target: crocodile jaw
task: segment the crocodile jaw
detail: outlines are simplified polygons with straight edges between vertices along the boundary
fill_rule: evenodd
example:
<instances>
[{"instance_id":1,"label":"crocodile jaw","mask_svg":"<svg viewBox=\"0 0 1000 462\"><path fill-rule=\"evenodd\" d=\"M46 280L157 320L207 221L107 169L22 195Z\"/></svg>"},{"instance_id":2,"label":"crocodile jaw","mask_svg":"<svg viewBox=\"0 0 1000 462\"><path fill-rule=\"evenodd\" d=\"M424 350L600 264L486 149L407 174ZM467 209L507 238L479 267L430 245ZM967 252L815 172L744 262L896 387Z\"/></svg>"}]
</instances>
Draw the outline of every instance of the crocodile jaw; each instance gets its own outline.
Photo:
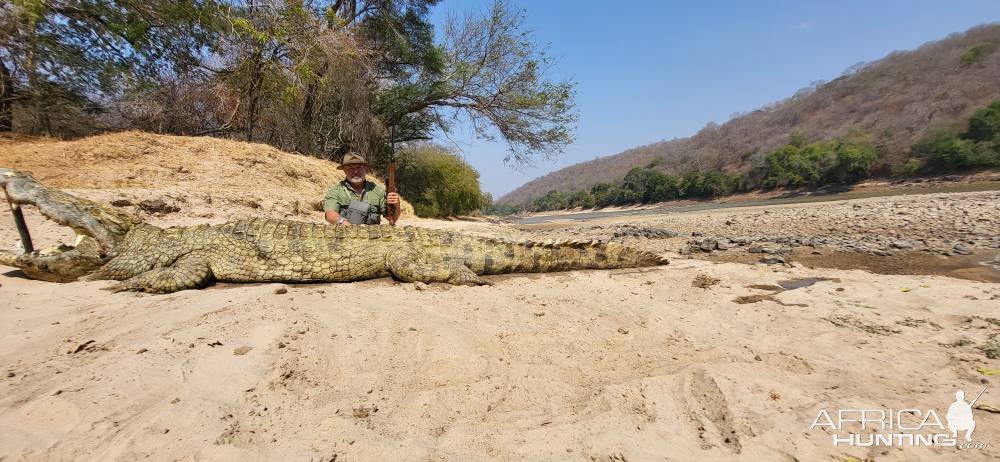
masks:
<instances>
[{"instance_id":1,"label":"crocodile jaw","mask_svg":"<svg viewBox=\"0 0 1000 462\"><path fill-rule=\"evenodd\" d=\"M117 245L131 227L142 221L127 212L112 208L53 189L46 188L28 174L0 167L0 185L9 201L15 205L34 205L46 218L73 229L77 235L76 243L72 246L64 245L27 254L15 254L0 252L0 264L19 268L33 278L50 281L70 281L94 271L116 253Z\"/></svg>"}]
</instances>

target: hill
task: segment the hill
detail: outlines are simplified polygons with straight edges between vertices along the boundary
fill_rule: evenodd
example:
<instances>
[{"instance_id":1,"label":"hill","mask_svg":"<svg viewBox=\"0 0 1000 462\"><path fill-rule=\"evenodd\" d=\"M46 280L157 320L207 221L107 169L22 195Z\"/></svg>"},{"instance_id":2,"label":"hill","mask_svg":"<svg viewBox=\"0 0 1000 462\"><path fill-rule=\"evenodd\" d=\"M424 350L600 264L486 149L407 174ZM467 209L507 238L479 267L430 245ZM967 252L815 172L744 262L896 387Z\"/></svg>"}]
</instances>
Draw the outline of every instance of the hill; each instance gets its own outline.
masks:
<instances>
[{"instance_id":1,"label":"hill","mask_svg":"<svg viewBox=\"0 0 1000 462\"><path fill-rule=\"evenodd\" d=\"M29 172L47 186L70 190L94 200L114 201L127 207L137 206L142 200L163 201L167 210L176 208L182 214L205 218L239 216L238 210L249 216L306 217L321 221L321 201L327 189L345 178L336 162L285 152L268 145L214 138L160 135L133 131L95 136L74 141L38 140L0 143L0 166ZM413 215L412 205L403 202L404 214Z\"/></svg>"},{"instance_id":2,"label":"hill","mask_svg":"<svg viewBox=\"0 0 1000 462\"><path fill-rule=\"evenodd\" d=\"M764 156L788 142L792 133L799 133L810 139L825 139L843 136L853 129L860 129L869 134L882 155L877 171L886 171L909 157L911 146L930 131L939 128L958 128L973 112L1000 96L1000 33L1000 24L989 24L927 44L913 51L892 53L879 61L853 66L833 81L800 90L790 98L733 118L722 125L710 124L692 137L654 143L568 167L535 179L500 198L498 204L522 205L553 190L564 192L587 190L598 182L619 182L631 168L653 164L657 170L674 175L696 170L721 170L744 173L761 164Z\"/></svg>"}]
</instances>

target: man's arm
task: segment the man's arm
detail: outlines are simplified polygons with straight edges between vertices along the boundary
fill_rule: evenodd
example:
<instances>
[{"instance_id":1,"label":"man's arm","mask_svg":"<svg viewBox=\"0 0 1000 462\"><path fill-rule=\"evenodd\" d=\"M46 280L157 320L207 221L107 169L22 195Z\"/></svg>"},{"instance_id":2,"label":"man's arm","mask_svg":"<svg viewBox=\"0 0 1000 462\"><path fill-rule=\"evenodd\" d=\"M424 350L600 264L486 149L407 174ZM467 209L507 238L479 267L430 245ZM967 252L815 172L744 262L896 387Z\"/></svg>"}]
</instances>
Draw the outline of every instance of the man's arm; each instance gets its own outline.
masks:
<instances>
[{"instance_id":1,"label":"man's arm","mask_svg":"<svg viewBox=\"0 0 1000 462\"><path fill-rule=\"evenodd\" d=\"M342 200L336 189L331 189L325 196L323 204L325 212L325 220L331 224L350 225L350 222L342 218L339 212L343 205Z\"/></svg>"}]
</instances>

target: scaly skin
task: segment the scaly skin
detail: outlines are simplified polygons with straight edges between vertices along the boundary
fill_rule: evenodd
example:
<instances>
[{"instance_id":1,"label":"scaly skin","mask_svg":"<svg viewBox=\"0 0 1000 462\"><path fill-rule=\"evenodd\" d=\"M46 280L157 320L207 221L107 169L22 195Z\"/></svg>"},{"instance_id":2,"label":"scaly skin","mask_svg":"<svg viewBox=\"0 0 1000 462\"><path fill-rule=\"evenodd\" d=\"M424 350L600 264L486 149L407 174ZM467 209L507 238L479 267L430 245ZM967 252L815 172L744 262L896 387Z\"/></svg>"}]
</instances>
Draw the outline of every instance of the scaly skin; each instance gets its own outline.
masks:
<instances>
[{"instance_id":1,"label":"scaly skin","mask_svg":"<svg viewBox=\"0 0 1000 462\"><path fill-rule=\"evenodd\" d=\"M247 219L214 226L204 225L161 229L115 209L105 210L104 206L39 186L31 177L0 168L0 183L15 202L37 205L44 214L87 235L76 248L17 256L0 254L0 263L20 267L31 276L52 281L109 279L123 281L110 289L165 293L202 287L213 280L229 282L346 282L390 276L405 282L443 282L468 285L490 284L481 275L522 272L538 272L651 266L666 264L667 260L651 253L639 251L613 243L587 242L517 242L469 236L454 232L412 227L370 226L343 227L274 219ZM62 208L46 207L45 202L56 196ZM89 229L77 223L86 217ZM62 214L53 218L49 213Z\"/></svg>"}]
</instances>

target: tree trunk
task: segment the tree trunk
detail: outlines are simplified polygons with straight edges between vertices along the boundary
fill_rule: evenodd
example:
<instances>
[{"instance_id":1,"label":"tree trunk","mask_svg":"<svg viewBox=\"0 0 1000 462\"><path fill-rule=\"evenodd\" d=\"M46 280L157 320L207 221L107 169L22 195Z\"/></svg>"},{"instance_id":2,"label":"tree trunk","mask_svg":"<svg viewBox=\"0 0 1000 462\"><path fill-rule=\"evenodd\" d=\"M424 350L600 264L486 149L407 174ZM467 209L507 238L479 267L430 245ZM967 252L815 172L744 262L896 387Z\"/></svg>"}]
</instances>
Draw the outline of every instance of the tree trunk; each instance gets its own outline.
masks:
<instances>
[{"instance_id":1,"label":"tree trunk","mask_svg":"<svg viewBox=\"0 0 1000 462\"><path fill-rule=\"evenodd\" d=\"M13 127L13 100L14 96L13 85L13 80L4 62L0 60L0 132L11 132Z\"/></svg>"}]
</instances>

